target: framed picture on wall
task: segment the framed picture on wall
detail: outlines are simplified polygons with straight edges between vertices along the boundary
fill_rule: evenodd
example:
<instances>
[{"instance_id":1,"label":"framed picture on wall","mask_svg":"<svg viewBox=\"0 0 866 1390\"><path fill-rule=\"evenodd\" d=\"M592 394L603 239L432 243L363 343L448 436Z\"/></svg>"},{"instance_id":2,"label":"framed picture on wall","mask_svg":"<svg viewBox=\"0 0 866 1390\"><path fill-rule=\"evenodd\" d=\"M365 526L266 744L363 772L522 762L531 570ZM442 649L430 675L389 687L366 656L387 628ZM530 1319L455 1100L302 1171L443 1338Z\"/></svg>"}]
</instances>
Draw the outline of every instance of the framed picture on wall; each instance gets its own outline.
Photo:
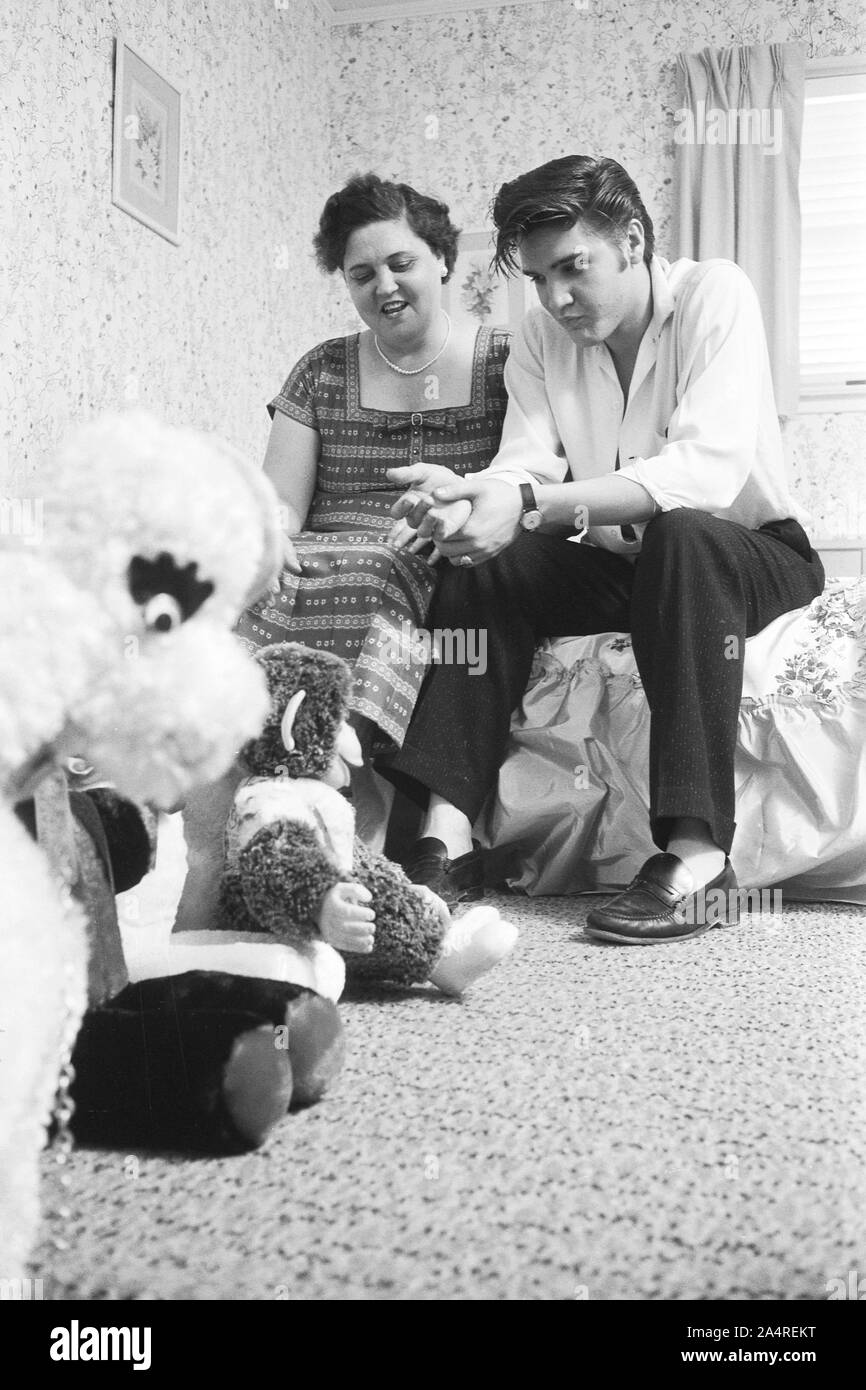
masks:
<instances>
[{"instance_id":1,"label":"framed picture on wall","mask_svg":"<svg viewBox=\"0 0 866 1390\"><path fill-rule=\"evenodd\" d=\"M120 208L175 244L180 243L181 189L180 185L182 102L181 89L162 75L118 35L115 70L112 201Z\"/></svg>"},{"instance_id":2,"label":"framed picture on wall","mask_svg":"<svg viewBox=\"0 0 866 1390\"><path fill-rule=\"evenodd\" d=\"M507 327L516 330L525 312L538 301L530 282L520 274L508 277L491 271L490 266L493 250L490 234L486 232L461 234L454 273L444 288L443 305L455 324L468 323Z\"/></svg>"}]
</instances>

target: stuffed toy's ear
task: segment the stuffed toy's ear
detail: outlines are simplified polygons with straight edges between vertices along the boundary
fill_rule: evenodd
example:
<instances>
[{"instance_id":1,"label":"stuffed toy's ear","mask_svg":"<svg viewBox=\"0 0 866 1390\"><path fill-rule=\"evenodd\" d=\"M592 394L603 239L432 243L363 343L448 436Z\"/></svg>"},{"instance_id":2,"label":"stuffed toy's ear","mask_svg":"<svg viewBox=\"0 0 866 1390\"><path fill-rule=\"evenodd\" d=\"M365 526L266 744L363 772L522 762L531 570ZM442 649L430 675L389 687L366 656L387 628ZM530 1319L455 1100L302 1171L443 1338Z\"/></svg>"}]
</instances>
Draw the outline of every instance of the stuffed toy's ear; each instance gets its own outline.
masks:
<instances>
[{"instance_id":1,"label":"stuffed toy's ear","mask_svg":"<svg viewBox=\"0 0 866 1390\"><path fill-rule=\"evenodd\" d=\"M338 731L346 715L352 679L348 664L335 654L309 648L297 643L279 643L262 648L254 655L266 678L271 708L260 735L244 745L240 756L245 768L253 776L272 776L283 766L290 777L320 778L331 765ZM290 732L293 748L288 747L283 736L283 725L289 705L303 691L306 697L295 705Z\"/></svg>"},{"instance_id":2,"label":"stuffed toy's ear","mask_svg":"<svg viewBox=\"0 0 866 1390\"><path fill-rule=\"evenodd\" d=\"M282 740L287 752L295 752L295 742L292 731L298 710L306 695L306 691L301 689L290 698L282 718L280 730Z\"/></svg>"}]
</instances>

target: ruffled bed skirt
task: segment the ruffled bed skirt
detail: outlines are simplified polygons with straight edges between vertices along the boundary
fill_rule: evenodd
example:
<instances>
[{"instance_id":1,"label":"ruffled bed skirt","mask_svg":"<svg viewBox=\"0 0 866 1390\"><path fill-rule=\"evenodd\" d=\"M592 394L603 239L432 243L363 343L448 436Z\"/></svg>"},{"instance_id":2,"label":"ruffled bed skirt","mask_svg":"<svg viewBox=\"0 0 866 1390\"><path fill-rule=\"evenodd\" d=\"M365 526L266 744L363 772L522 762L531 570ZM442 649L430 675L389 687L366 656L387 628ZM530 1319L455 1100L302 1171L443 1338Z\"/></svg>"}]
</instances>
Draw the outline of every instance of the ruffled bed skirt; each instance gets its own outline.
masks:
<instances>
[{"instance_id":1,"label":"ruffled bed skirt","mask_svg":"<svg viewBox=\"0 0 866 1390\"><path fill-rule=\"evenodd\" d=\"M747 642L736 760L737 824L731 858L742 888L778 888L791 899L866 902L866 580L830 580L824 593L808 607L783 616ZM491 874L532 895L606 891L626 885L655 848L648 828L649 713L627 635L604 635L559 639L539 649L522 708L513 718L509 751L497 785L475 830L491 851Z\"/></svg>"}]
</instances>

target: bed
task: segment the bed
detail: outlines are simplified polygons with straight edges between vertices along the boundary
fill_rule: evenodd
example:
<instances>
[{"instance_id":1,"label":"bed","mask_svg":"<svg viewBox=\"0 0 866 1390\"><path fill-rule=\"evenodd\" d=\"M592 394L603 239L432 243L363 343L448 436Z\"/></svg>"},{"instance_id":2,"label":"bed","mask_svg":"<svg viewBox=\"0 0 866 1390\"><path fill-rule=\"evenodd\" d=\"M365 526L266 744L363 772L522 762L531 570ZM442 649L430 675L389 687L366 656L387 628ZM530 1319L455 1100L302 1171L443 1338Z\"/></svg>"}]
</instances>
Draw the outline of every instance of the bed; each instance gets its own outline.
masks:
<instances>
[{"instance_id":1,"label":"bed","mask_svg":"<svg viewBox=\"0 0 866 1390\"><path fill-rule=\"evenodd\" d=\"M742 888L778 888L791 899L866 903L866 578L833 578L812 605L783 616L747 642L736 760L737 826L731 857ZM509 748L497 785L476 825L476 834L489 850L489 877L531 895L604 892L626 885L655 848L649 836L647 778L649 713L627 635L605 634L551 641L538 650L522 707L513 717Z\"/></svg>"}]
</instances>

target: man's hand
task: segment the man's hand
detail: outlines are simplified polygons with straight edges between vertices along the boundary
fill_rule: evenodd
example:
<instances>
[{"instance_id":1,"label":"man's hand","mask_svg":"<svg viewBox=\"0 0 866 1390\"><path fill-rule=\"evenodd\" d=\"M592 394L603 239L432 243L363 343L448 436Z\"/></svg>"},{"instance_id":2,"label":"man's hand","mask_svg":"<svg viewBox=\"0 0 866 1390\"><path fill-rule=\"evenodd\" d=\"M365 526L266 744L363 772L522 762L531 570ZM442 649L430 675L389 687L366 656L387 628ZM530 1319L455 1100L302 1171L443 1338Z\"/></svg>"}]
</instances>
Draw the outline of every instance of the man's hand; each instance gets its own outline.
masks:
<instances>
[{"instance_id":1,"label":"man's hand","mask_svg":"<svg viewBox=\"0 0 866 1390\"><path fill-rule=\"evenodd\" d=\"M375 915L372 909L363 904L370 903L372 895L362 884L354 882L342 882L335 885L323 895L319 913L319 931L324 940L340 951L367 954L372 953L375 933Z\"/></svg>"},{"instance_id":2,"label":"man's hand","mask_svg":"<svg viewBox=\"0 0 866 1390\"><path fill-rule=\"evenodd\" d=\"M418 535L433 538L442 556L457 565L465 555L475 566L492 558L514 541L519 529L521 502L519 491L513 484L495 478L471 475L457 483L435 489L434 503L418 526Z\"/></svg>"}]
</instances>

